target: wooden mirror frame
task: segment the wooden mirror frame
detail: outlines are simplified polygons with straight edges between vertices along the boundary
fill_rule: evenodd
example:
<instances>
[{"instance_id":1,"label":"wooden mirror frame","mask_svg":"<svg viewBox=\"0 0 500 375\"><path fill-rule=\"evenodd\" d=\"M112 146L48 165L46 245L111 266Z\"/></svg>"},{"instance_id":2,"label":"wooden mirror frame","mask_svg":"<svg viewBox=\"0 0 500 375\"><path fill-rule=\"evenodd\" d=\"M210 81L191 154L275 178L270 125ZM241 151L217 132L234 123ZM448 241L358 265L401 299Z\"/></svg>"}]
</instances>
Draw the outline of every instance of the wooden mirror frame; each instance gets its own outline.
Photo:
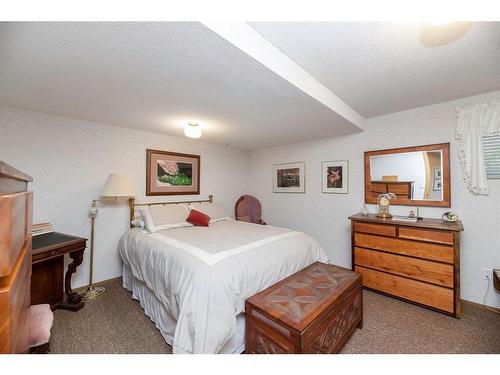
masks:
<instances>
[{"instance_id":1,"label":"wooden mirror frame","mask_svg":"<svg viewBox=\"0 0 500 375\"><path fill-rule=\"evenodd\" d=\"M372 204L377 204L377 198L371 196L371 192L370 188L371 182L371 178L370 157L373 156L422 151L442 151L442 163L443 169L442 173L443 183L443 201L423 200L409 199L399 198L391 201L391 205L427 206L436 207L451 207L451 187L450 164L450 143L442 143L440 144L436 144L419 146L398 148L382 150L368 151L364 152L365 180L365 203Z\"/></svg>"}]
</instances>

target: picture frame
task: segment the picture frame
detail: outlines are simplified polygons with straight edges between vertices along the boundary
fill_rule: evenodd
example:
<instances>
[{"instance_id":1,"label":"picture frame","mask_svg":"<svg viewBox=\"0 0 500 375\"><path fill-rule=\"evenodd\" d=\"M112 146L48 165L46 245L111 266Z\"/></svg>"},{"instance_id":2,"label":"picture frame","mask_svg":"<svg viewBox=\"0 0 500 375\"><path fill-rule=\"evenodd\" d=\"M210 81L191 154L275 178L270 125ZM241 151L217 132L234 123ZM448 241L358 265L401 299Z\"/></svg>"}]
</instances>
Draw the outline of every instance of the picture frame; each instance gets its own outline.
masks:
<instances>
[{"instance_id":1,"label":"picture frame","mask_svg":"<svg viewBox=\"0 0 500 375\"><path fill-rule=\"evenodd\" d=\"M433 185L433 190L435 191L439 191L443 189L442 179L435 179Z\"/></svg>"},{"instance_id":2,"label":"picture frame","mask_svg":"<svg viewBox=\"0 0 500 375\"><path fill-rule=\"evenodd\" d=\"M186 154L160 150L146 149L146 196L169 195L199 195L200 191L200 155Z\"/></svg>"},{"instance_id":3,"label":"picture frame","mask_svg":"<svg viewBox=\"0 0 500 375\"><path fill-rule=\"evenodd\" d=\"M349 175L348 164L348 160L339 160L335 161L326 161L322 162L322 193L344 194L348 194L348 179Z\"/></svg>"},{"instance_id":4,"label":"picture frame","mask_svg":"<svg viewBox=\"0 0 500 375\"><path fill-rule=\"evenodd\" d=\"M440 167L435 167L437 168L433 168L434 175L434 179L440 179L442 178L441 169Z\"/></svg>"},{"instance_id":5,"label":"picture frame","mask_svg":"<svg viewBox=\"0 0 500 375\"><path fill-rule=\"evenodd\" d=\"M296 162L292 163L273 164L273 193L305 193L305 178L306 180L305 162Z\"/></svg>"}]
</instances>

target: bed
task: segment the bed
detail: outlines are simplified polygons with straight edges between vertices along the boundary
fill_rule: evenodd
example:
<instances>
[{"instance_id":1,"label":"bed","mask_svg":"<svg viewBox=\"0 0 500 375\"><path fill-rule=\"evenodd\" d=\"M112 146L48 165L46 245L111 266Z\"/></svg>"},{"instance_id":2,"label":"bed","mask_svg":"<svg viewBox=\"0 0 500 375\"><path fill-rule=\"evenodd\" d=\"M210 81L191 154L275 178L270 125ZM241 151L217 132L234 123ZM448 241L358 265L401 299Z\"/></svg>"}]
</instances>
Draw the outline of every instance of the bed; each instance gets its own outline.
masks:
<instances>
[{"instance_id":1,"label":"bed","mask_svg":"<svg viewBox=\"0 0 500 375\"><path fill-rule=\"evenodd\" d=\"M221 216L216 220L211 220L209 227L189 226L173 227L157 230L152 233L144 229L132 228L123 235L119 243L119 252L123 262L123 286L132 292L133 298L137 299L147 315L154 321L167 343L171 345L174 353L241 353L244 349L244 305L245 299L316 261L327 262L326 254L314 239L304 233L277 227L246 223Z\"/></svg>"}]
</instances>

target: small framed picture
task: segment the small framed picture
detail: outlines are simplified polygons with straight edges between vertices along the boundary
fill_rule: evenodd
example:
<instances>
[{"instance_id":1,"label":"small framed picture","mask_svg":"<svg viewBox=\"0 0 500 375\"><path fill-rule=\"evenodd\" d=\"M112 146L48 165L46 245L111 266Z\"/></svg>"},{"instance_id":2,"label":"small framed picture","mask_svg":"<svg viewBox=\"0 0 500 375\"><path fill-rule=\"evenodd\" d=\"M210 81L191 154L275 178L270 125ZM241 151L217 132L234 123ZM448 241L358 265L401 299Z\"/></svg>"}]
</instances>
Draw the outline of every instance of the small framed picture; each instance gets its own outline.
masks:
<instances>
[{"instance_id":1,"label":"small framed picture","mask_svg":"<svg viewBox=\"0 0 500 375\"><path fill-rule=\"evenodd\" d=\"M442 178L441 169L442 168L433 168L434 174L434 179L440 179Z\"/></svg>"},{"instance_id":2,"label":"small framed picture","mask_svg":"<svg viewBox=\"0 0 500 375\"><path fill-rule=\"evenodd\" d=\"M348 160L342 160L340 161L330 161L322 162L322 193L333 193L348 194Z\"/></svg>"},{"instance_id":3,"label":"small framed picture","mask_svg":"<svg viewBox=\"0 0 500 375\"><path fill-rule=\"evenodd\" d=\"M440 178L439 180L435 179L434 182L433 186L433 190L436 191L442 190L443 186L442 184L442 180Z\"/></svg>"},{"instance_id":4,"label":"small framed picture","mask_svg":"<svg viewBox=\"0 0 500 375\"><path fill-rule=\"evenodd\" d=\"M193 195L198 195L200 191L200 155L185 154L159 150L146 149L146 156L147 161L146 169L146 196L165 195L182 195L186 194Z\"/></svg>"},{"instance_id":5,"label":"small framed picture","mask_svg":"<svg viewBox=\"0 0 500 375\"><path fill-rule=\"evenodd\" d=\"M295 163L273 164L273 193L305 193L305 162L295 162Z\"/></svg>"}]
</instances>

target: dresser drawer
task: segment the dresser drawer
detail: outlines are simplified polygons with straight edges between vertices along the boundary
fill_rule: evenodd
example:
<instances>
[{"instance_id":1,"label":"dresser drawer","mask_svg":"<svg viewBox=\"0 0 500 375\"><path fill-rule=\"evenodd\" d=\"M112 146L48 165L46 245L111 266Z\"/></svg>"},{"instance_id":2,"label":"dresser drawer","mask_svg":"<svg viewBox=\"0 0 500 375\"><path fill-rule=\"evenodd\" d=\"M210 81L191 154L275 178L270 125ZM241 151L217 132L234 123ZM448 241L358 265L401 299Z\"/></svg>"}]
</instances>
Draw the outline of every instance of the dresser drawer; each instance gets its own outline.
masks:
<instances>
[{"instance_id":1,"label":"dresser drawer","mask_svg":"<svg viewBox=\"0 0 500 375\"><path fill-rule=\"evenodd\" d=\"M370 268L419 280L446 287L453 288L453 266L451 265L425 260L392 254L384 252L355 248L355 259L356 265Z\"/></svg>"},{"instance_id":2,"label":"dresser drawer","mask_svg":"<svg viewBox=\"0 0 500 375\"><path fill-rule=\"evenodd\" d=\"M32 263L34 264L42 260L44 260L52 258L66 252L66 248L61 248L59 249L55 249L41 253L39 253L33 252L32 259Z\"/></svg>"},{"instance_id":3,"label":"dresser drawer","mask_svg":"<svg viewBox=\"0 0 500 375\"><path fill-rule=\"evenodd\" d=\"M31 202L32 196L32 192L25 192L21 193L0 196L0 277L8 275L11 271L25 242L30 235L31 229L31 214L32 206Z\"/></svg>"},{"instance_id":4,"label":"dresser drawer","mask_svg":"<svg viewBox=\"0 0 500 375\"><path fill-rule=\"evenodd\" d=\"M395 237L396 235L396 227L392 225L382 225L360 222L354 222L354 228L355 232L369 233L373 234L377 234Z\"/></svg>"},{"instance_id":5,"label":"dresser drawer","mask_svg":"<svg viewBox=\"0 0 500 375\"><path fill-rule=\"evenodd\" d=\"M401 239L377 236L375 235L360 233L355 233L355 246L384 251L411 256L453 264L453 247L437 244Z\"/></svg>"},{"instance_id":6,"label":"dresser drawer","mask_svg":"<svg viewBox=\"0 0 500 375\"><path fill-rule=\"evenodd\" d=\"M365 268L357 265L354 270L362 275L363 286L370 288L405 299L438 309L453 314L454 310L453 290L398 276L393 275L378 271Z\"/></svg>"},{"instance_id":7,"label":"dresser drawer","mask_svg":"<svg viewBox=\"0 0 500 375\"><path fill-rule=\"evenodd\" d=\"M453 233L449 231L426 229L415 228L401 227L399 229L399 237L402 238L411 239L430 242L453 245Z\"/></svg>"},{"instance_id":8,"label":"dresser drawer","mask_svg":"<svg viewBox=\"0 0 500 375\"><path fill-rule=\"evenodd\" d=\"M17 259L11 273L5 277L0 277L0 323L0 353L27 353L29 348L29 326L31 299L30 289L31 271L31 242L30 237L21 250Z\"/></svg>"},{"instance_id":9,"label":"dresser drawer","mask_svg":"<svg viewBox=\"0 0 500 375\"><path fill-rule=\"evenodd\" d=\"M387 193L387 186L386 184L376 183L372 182L370 186L372 194L372 196L376 197L379 194L383 193Z\"/></svg>"},{"instance_id":10,"label":"dresser drawer","mask_svg":"<svg viewBox=\"0 0 500 375\"><path fill-rule=\"evenodd\" d=\"M404 185L388 184L388 188L387 186L388 191L396 195L401 195L407 197L410 195L410 189L409 185L406 184Z\"/></svg>"}]
</instances>

